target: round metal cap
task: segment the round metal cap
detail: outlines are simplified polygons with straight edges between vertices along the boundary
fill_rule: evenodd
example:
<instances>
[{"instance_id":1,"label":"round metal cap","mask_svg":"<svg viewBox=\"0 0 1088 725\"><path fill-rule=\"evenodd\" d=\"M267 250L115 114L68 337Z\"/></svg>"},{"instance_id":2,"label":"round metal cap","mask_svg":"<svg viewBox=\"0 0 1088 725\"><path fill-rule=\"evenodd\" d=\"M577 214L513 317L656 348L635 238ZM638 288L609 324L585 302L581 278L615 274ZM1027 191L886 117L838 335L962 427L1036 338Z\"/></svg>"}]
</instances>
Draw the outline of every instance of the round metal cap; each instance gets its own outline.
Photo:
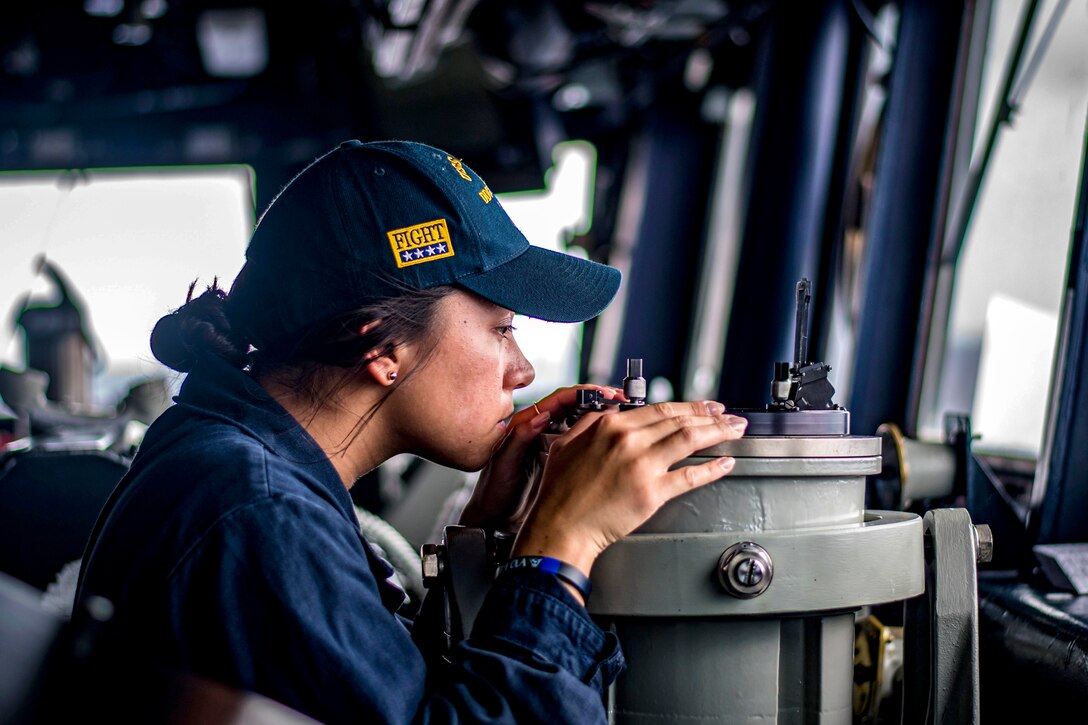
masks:
<instances>
[{"instance_id":1,"label":"round metal cap","mask_svg":"<svg viewBox=\"0 0 1088 725\"><path fill-rule=\"evenodd\" d=\"M749 599L760 595L769 587L773 574L773 564L767 551L755 542L745 541L733 545L724 551L718 562L718 580L724 590L736 598Z\"/></svg>"}]
</instances>

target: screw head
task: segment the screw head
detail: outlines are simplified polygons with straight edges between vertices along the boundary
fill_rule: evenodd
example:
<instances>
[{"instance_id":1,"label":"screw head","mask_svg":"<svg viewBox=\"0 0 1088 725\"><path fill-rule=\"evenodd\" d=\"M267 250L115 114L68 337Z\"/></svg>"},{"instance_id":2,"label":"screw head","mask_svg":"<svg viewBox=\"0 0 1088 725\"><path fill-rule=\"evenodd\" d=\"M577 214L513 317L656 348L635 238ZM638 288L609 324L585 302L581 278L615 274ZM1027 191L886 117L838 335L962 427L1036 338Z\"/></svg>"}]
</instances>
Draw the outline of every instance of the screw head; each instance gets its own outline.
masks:
<instances>
[{"instance_id":1,"label":"screw head","mask_svg":"<svg viewBox=\"0 0 1088 725\"><path fill-rule=\"evenodd\" d=\"M761 595L769 586L773 575L773 565L769 553L761 546L753 542L741 542L728 547L719 559L717 575L719 583L727 593L739 598L750 598Z\"/></svg>"},{"instance_id":2,"label":"screw head","mask_svg":"<svg viewBox=\"0 0 1088 725\"><path fill-rule=\"evenodd\" d=\"M762 564L757 560L749 558L745 558L740 560L736 566L737 578L743 585L749 587L757 585L762 581L764 574Z\"/></svg>"}]
</instances>

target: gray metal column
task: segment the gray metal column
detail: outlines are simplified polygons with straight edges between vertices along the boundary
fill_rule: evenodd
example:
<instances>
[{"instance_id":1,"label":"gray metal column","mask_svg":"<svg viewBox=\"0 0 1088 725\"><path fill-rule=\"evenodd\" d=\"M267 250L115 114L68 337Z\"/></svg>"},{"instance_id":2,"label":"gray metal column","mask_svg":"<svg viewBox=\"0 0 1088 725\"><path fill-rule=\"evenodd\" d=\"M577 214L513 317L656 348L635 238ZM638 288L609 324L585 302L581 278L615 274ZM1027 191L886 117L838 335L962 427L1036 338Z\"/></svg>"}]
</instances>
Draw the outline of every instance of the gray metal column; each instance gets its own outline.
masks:
<instances>
[{"instance_id":1,"label":"gray metal column","mask_svg":"<svg viewBox=\"0 0 1088 725\"><path fill-rule=\"evenodd\" d=\"M589 610L613 627L622 641L630 668L616 683L610 698L610 716L616 724L713 725L719 723L851 723L852 716L853 611L868 604L900 600L923 592L922 521L914 514L864 511L864 476L880 470L880 441L874 437L750 437L703 451L690 464L723 454L737 457L733 475L671 501L636 532L605 550L592 571L594 593ZM721 579L738 576L742 586L731 594Z\"/></svg>"}]
</instances>

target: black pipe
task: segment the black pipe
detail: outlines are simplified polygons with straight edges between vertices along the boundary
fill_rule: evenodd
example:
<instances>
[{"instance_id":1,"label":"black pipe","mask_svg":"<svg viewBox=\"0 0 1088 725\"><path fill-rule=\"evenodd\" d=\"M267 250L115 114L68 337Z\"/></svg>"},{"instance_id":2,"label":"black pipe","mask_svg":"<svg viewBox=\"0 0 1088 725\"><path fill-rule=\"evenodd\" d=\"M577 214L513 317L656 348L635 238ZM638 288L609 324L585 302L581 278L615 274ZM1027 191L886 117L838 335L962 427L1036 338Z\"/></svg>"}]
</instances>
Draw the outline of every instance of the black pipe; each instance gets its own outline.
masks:
<instances>
[{"instance_id":1,"label":"black pipe","mask_svg":"<svg viewBox=\"0 0 1088 725\"><path fill-rule=\"evenodd\" d=\"M757 106L749 166L749 203L723 363L719 398L731 406L762 406L774 362L793 358L794 348L795 286L800 278L815 279L812 350L820 351L820 328L832 296L822 286L829 277L824 260L839 229L858 93L862 83L865 31L849 0L823 2L776 5L760 43L761 65L756 83Z\"/></svg>"},{"instance_id":2,"label":"black pipe","mask_svg":"<svg viewBox=\"0 0 1088 725\"><path fill-rule=\"evenodd\" d=\"M624 378L627 358L644 358L647 362L646 378L667 378L675 391L682 390L684 359L690 334L687 324L677 322L692 319L702 246L709 193L720 132L716 126L703 120L699 112L700 98L681 89L661 90L656 103L638 123L649 179L640 191L641 213L635 234L637 249L624 282L628 292L624 300L623 326L613 360L610 383Z\"/></svg>"},{"instance_id":3,"label":"black pipe","mask_svg":"<svg viewBox=\"0 0 1088 725\"><path fill-rule=\"evenodd\" d=\"M927 261L941 242L940 228L951 179L946 169L952 158L949 136L956 133L958 122L955 81L958 67L966 7L974 3L939 0L919 0L901 5L898 37L875 176L871 213L866 229L866 245L860 278L863 285L849 401L853 433L872 435L881 423L891 422L903 427L908 416L913 363L917 345Z\"/></svg>"}]
</instances>

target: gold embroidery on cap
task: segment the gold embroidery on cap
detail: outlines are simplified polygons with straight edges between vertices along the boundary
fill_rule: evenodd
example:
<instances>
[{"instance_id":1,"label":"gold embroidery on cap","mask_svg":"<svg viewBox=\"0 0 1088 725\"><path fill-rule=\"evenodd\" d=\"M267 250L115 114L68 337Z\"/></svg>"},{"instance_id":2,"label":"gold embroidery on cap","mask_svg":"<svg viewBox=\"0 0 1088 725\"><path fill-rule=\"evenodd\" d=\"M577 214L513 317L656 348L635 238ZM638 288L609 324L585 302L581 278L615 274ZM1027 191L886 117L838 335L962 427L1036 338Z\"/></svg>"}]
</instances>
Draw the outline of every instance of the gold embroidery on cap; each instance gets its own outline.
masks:
<instances>
[{"instance_id":1,"label":"gold embroidery on cap","mask_svg":"<svg viewBox=\"0 0 1088 725\"><path fill-rule=\"evenodd\" d=\"M444 218L386 232L398 267L405 267L454 256L454 252L446 220Z\"/></svg>"},{"instance_id":2,"label":"gold embroidery on cap","mask_svg":"<svg viewBox=\"0 0 1088 725\"><path fill-rule=\"evenodd\" d=\"M447 158L451 164L463 179L470 182L473 180L465 170L460 160L448 155Z\"/></svg>"},{"instance_id":3,"label":"gold embroidery on cap","mask_svg":"<svg viewBox=\"0 0 1088 725\"><path fill-rule=\"evenodd\" d=\"M465 170L460 160L447 154L447 159L462 178L467 181L472 181L471 177ZM494 196L490 189L485 184L478 194L485 204L490 202Z\"/></svg>"}]
</instances>

